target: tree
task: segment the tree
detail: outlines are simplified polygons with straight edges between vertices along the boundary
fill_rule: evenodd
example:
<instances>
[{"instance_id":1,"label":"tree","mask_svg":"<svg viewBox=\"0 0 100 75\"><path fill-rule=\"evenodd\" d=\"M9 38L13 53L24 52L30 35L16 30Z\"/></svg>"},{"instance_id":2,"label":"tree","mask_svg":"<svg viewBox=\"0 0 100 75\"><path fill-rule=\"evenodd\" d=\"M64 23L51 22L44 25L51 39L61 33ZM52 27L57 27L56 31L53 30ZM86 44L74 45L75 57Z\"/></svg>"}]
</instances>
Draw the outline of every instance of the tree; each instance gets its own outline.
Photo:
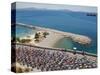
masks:
<instances>
[{"instance_id":1,"label":"tree","mask_svg":"<svg viewBox=\"0 0 100 75\"><path fill-rule=\"evenodd\" d=\"M35 36L35 41L39 41L39 35L40 37L39 33L36 33Z\"/></svg>"},{"instance_id":2,"label":"tree","mask_svg":"<svg viewBox=\"0 0 100 75\"><path fill-rule=\"evenodd\" d=\"M16 42L20 42L20 38L18 37L16 37Z\"/></svg>"},{"instance_id":3,"label":"tree","mask_svg":"<svg viewBox=\"0 0 100 75\"><path fill-rule=\"evenodd\" d=\"M45 39L48 34L49 36L49 33L48 32L44 32L43 35Z\"/></svg>"}]
</instances>

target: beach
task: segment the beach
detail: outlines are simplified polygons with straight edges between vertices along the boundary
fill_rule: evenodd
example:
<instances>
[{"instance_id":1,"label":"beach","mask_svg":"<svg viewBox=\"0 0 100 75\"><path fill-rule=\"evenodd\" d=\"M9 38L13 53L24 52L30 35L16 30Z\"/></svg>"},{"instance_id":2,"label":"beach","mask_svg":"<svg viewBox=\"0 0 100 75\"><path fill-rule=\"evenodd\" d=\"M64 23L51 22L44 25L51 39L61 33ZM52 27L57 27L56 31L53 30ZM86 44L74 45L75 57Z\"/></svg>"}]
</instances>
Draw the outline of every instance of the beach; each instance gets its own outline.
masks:
<instances>
[{"instance_id":1,"label":"beach","mask_svg":"<svg viewBox=\"0 0 100 75\"><path fill-rule=\"evenodd\" d=\"M60 39L65 37L68 38L69 38L75 42L79 43L80 44L87 45L85 44L90 44L92 40L90 40L92 39L86 36L72 33L66 32L61 31L48 28L41 27L29 25L28 27L35 29L37 31L41 31L39 32L44 31L49 33L49 35L47 37L40 42L36 43L35 44L37 46L43 47L47 47L52 48L56 42L60 40ZM24 26L25 27L26 26L27 28L27 25L18 23L17 25ZM29 38L33 38L34 36L34 34L29 36L32 36ZM32 42L34 46L34 39L31 43L32 45Z\"/></svg>"},{"instance_id":2,"label":"beach","mask_svg":"<svg viewBox=\"0 0 100 75\"><path fill-rule=\"evenodd\" d=\"M62 38L64 37L60 35L60 34L49 31L49 35L47 37L37 44L37 46L43 47L52 48L54 46L55 42L56 42Z\"/></svg>"},{"instance_id":3,"label":"beach","mask_svg":"<svg viewBox=\"0 0 100 75\"><path fill-rule=\"evenodd\" d=\"M17 22L15 23L21 23L28 26L24 26L27 28L33 29L37 28L36 31L38 28L42 30L41 31L45 29L46 31L46 28L48 32L51 31L62 33L60 34L62 35L69 38L69 40L71 40L76 43L73 43L73 47L77 47L77 49L81 51L83 48L85 52L93 53L97 54L97 16L87 16L87 12L73 12L66 10L67 11L62 10L58 11L50 10L34 10L28 9L28 12L27 9L17 10L16 14L17 14L16 18ZM20 32L19 30L19 28L18 30L19 34L24 31L23 28ZM26 29L26 33L28 32ZM63 45L67 45L66 43ZM43 13L44 15L40 14ZM46 36L48 37L50 35ZM46 38L44 39L43 40L47 39ZM25 16L26 15L28 16Z\"/></svg>"},{"instance_id":4,"label":"beach","mask_svg":"<svg viewBox=\"0 0 100 75\"><path fill-rule=\"evenodd\" d=\"M98 68L97 61L97 57L98 59L97 52L97 7L77 6L72 6L68 5L68 6L48 4L43 4L33 3L32 6L30 2L27 6L26 2L23 6L23 3L17 3L17 10L13 9L11 10L12 15L15 12L16 12L15 18L13 15L11 17L11 18L16 20L16 23L13 19L12 21L11 30L13 32L10 32L16 36L14 36L11 37L11 52L12 50L11 57L12 61L11 62L11 69L14 69L16 73L33 72L54 71L62 70L66 70L85 69Z\"/></svg>"},{"instance_id":5,"label":"beach","mask_svg":"<svg viewBox=\"0 0 100 75\"><path fill-rule=\"evenodd\" d=\"M97 55L90 53L84 51L84 52L76 50L75 52L74 49L57 48L55 48L53 47L57 41L58 41L63 38L68 38L75 42L76 42L83 45L85 44L89 44L91 43L91 39L89 37L82 35L80 35L72 33L60 31L52 29L42 27L32 26L29 25L29 28L34 29L38 32L35 32L38 33L42 35L43 36L42 34L45 32L50 33L45 37L41 37L41 40L39 42L35 42L34 36L35 38L35 33L31 34L31 36L30 34L28 38L27 36L25 37L20 38L23 39L31 39L31 42L29 43L16 43L16 62L13 63L17 63L21 65L19 66L22 66L22 71L24 66L26 68L24 69L28 69L30 72L33 71L35 72L48 71L62 70L69 69L67 70L73 69L81 69L92 68L96 68L97 66ZM22 25L21 23L21 25L25 27L25 25Z\"/></svg>"}]
</instances>

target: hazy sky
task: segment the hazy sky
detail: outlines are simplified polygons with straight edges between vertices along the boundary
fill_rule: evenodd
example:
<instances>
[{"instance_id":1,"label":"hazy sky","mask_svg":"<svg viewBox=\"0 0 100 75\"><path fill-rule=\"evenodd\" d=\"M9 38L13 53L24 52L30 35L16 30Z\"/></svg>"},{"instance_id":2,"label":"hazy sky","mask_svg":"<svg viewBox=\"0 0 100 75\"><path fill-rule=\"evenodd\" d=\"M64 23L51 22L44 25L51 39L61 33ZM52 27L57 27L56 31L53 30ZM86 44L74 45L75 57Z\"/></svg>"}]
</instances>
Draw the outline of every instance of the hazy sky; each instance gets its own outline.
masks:
<instances>
[{"instance_id":1,"label":"hazy sky","mask_svg":"<svg viewBox=\"0 0 100 75\"><path fill-rule=\"evenodd\" d=\"M61 5L53 4L48 4L34 3L21 2L17 2L16 5L17 10L18 9L31 8L44 9L58 10L62 10L63 8L63 10L67 9L73 11L78 11L91 12L97 12L97 8L95 7L87 6L83 6L69 5L63 5L59 4Z\"/></svg>"}]
</instances>

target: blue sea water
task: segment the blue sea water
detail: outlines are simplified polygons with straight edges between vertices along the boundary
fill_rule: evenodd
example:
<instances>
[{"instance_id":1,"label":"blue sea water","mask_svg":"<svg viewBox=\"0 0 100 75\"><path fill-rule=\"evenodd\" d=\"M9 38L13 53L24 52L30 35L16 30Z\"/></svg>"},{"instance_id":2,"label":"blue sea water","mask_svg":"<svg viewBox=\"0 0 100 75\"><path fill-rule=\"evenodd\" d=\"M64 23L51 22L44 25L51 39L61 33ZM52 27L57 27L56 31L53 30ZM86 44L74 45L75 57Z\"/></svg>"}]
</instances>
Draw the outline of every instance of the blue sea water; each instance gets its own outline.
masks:
<instances>
[{"instance_id":1,"label":"blue sea water","mask_svg":"<svg viewBox=\"0 0 100 75\"><path fill-rule=\"evenodd\" d=\"M22 23L34 25L44 27L55 29L67 32L70 32L78 34L85 35L91 38L92 40L92 42L90 46L85 46L75 43L73 43L75 47L77 47L78 50L83 50L83 49L88 52L93 53L95 53L96 55L97 51L97 16L87 16L87 12L74 12L67 10L43 10L33 9L29 8L31 9L17 9L16 12L16 20L18 23Z\"/></svg>"},{"instance_id":2,"label":"blue sea water","mask_svg":"<svg viewBox=\"0 0 100 75\"><path fill-rule=\"evenodd\" d=\"M28 36L36 32L37 31L26 27L18 26L16 26L16 37L23 37Z\"/></svg>"}]
</instances>

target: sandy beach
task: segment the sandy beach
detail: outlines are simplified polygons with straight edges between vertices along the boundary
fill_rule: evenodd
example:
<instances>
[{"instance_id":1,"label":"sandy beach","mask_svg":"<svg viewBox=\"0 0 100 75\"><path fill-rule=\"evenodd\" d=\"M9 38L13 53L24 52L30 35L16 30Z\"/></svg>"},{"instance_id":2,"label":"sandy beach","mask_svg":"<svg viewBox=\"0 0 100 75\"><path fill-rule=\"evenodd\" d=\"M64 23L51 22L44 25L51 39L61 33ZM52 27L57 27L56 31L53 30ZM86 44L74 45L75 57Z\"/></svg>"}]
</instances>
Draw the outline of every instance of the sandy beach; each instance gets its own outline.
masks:
<instances>
[{"instance_id":1,"label":"sandy beach","mask_svg":"<svg viewBox=\"0 0 100 75\"><path fill-rule=\"evenodd\" d=\"M72 39L73 41L81 44L90 44L92 40L91 40L91 38L88 37L88 36L85 36L85 35L79 35L79 34L70 33L70 32L63 32L64 31L54 30L54 29L50 29L50 28L37 27L37 26L34 27L38 30L44 30L48 32L49 31L52 32L52 34L56 34L56 33L60 35L58 35L59 37L62 36L63 37L69 38ZM52 38L54 37L52 36ZM57 36L57 35L56 35Z\"/></svg>"},{"instance_id":2,"label":"sandy beach","mask_svg":"<svg viewBox=\"0 0 100 75\"><path fill-rule=\"evenodd\" d=\"M33 40L28 44L41 47L46 48L50 48L54 49L55 48L53 46L54 46L56 42L65 37L68 38L72 39L73 41L78 43L81 44L90 44L91 43L91 39L89 37L82 35L80 35L72 33L60 31L52 29L40 27L35 26L31 26L29 25L30 28L34 27L32 28L35 29L37 31L43 32L44 31L49 33L50 34L45 37L47 38L42 39L40 42L36 43L33 38L34 38L35 34L31 35L30 34L30 38ZM96 58L92 56L87 56L88 58L92 60L96 60ZM73 56L73 53L67 52L70 56ZM82 57L84 56L80 54L76 54L78 55L77 56ZM22 26L26 26L27 25L21 24ZM56 48L55 49L59 49L60 48Z\"/></svg>"},{"instance_id":3,"label":"sandy beach","mask_svg":"<svg viewBox=\"0 0 100 75\"><path fill-rule=\"evenodd\" d=\"M47 37L41 41L37 43L35 43L33 38L34 38L35 35L34 34L29 36L31 37L29 38L33 39L30 44L31 44L42 47L47 47L52 48L54 44L62 38L64 38L64 37L72 39L73 41L78 43L81 44L85 45L86 44L90 44L92 40L90 40L92 39L86 36L72 33L68 32L65 32L61 31L48 28L41 27L29 25L28 27L31 28L32 28L38 31L45 31L49 33L49 35L47 35ZM27 25L18 23L17 25L20 25L25 27L26 26L27 27Z\"/></svg>"},{"instance_id":4,"label":"sandy beach","mask_svg":"<svg viewBox=\"0 0 100 75\"><path fill-rule=\"evenodd\" d=\"M62 38L65 37L60 35L60 34L49 31L49 35L47 37L37 44L37 46L43 47L52 48L54 46L55 42L56 42Z\"/></svg>"}]
</instances>

